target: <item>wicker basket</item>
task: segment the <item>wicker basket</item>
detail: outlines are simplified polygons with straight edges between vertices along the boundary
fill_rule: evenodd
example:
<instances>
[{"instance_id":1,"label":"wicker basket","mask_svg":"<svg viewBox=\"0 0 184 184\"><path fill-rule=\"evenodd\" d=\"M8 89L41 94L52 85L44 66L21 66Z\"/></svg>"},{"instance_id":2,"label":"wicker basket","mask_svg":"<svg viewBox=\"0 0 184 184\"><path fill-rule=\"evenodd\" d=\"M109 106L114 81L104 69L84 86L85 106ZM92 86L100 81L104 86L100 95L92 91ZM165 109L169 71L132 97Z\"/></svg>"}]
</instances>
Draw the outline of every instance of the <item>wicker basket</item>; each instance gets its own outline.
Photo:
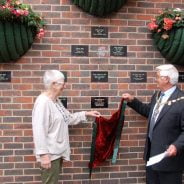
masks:
<instances>
[{"instance_id":1,"label":"wicker basket","mask_svg":"<svg viewBox=\"0 0 184 184\"><path fill-rule=\"evenodd\" d=\"M72 0L73 3L81 8L85 11L93 15L101 17L110 14L112 12L117 11L125 4L127 0Z\"/></svg>"},{"instance_id":2,"label":"wicker basket","mask_svg":"<svg viewBox=\"0 0 184 184\"><path fill-rule=\"evenodd\" d=\"M165 57L170 63L178 65L183 65L184 67L184 28L177 28L179 29L174 29L169 33L169 37L168 39L164 39L161 37L162 35L161 33L157 33L153 34L154 42L157 47L158 51L159 50L163 57Z\"/></svg>"},{"instance_id":3,"label":"wicker basket","mask_svg":"<svg viewBox=\"0 0 184 184\"><path fill-rule=\"evenodd\" d=\"M30 28L27 27L23 24L5 21L5 22L0 21L0 63L4 63L12 61L15 61L25 54L31 46L35 37L35 31Z\"/></svg>"}]
</instances>

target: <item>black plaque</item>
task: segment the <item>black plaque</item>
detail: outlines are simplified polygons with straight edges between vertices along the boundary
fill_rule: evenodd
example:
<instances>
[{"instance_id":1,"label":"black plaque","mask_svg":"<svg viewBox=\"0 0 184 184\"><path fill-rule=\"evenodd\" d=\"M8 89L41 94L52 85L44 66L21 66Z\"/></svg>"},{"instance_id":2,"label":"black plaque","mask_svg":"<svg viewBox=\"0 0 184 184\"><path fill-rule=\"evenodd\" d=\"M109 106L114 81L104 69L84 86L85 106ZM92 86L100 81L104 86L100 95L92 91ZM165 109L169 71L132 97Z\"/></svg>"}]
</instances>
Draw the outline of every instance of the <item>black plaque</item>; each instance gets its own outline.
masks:
<instances>
[{"instance_id":1,"label":"black plaque","mask_svg":"<svg viewBox=\"0 0 184 184\"><path fill-rule=\"evenodd\" d=\"M67 98L65 97L59 97L59 99L62 103L65 108L67 108Z\"/></svg>"},{"instance_id":2,"label":"black plaque","mask_svg":"<svg viewBox=\"0 0 184 184\"><path fill-rule=\"evenodd\" d=\"M65 71L61 71L63 74L65 78L64 82L67 82L67 72Z\"/></svg>"},{"instance_id":3,"label":"black plaque","mask_svg":"<svg viewBox=\"0 0 184 184\"><path fill-rule=\"evenodd\" d=\"M89 46L87 45L72 45L71 48L71 55L74 56L88 56Z\"/></svg>"},{"instance_id":4,"label":"black plaque","mask_svg":"<svg viewBox=\"0 0 184 184\"><path fill-rule=\"evenodd\" d=\"M91 37L102 38L108 38L108 27L91 27Z\"/></svg>"},{"instance_id":5,"label":"black plaque","mask_svg":"<svg viewBox=\"0 0 184 184\"><path fill-rule=\"evenodd\" d=\"M148 82L147 81L147 73L145 72L131 72L131 82L136 83Z\"/></svg>"},{"instance_id":6,"label":"black plaque","mask_svg":"<svg viewBox=\"0 0 184 184\"><path fill-rule=\"evenodd\" d=\"M184 72L179 72L179 82L183 83L184 81Z\"/></svg>"},{"instance_id":7,"label":"black plaque","mask_svg":"<svg viewBox=\"0 0 184 184\"><path fill-rule=\"evenodd\" d=\"M91 74L91 82L108 82L108 72L106 71L92 71Z\"/></svg>"},{"instance_id":8,"label":"black plaque","mask_svg":"<svg viewBox=\"0 0 184 184\"><path fill-rule=\"evenodd\" d=\"M127 56L127 46L110 46L110 56L120 57L124 57Z\"/></svg>"},{"instance_id":9,"label":"black plaque","mask_svg":"<svg viewBox=\"0 0 184 184\"><path fill-rule=\"evenodd\" d=\"M108 108L108 97L91 97L91 108Z\"/></svg>"},{"instance_id":10,"label":"black plaque","mask_svg":"<svg viewBox=\"0 0 184 184\"><path fill-rule=\"evenodd\" d=\"M11 71L0 71L0 82L11 82Z\"/></svg>"}]
</instances>

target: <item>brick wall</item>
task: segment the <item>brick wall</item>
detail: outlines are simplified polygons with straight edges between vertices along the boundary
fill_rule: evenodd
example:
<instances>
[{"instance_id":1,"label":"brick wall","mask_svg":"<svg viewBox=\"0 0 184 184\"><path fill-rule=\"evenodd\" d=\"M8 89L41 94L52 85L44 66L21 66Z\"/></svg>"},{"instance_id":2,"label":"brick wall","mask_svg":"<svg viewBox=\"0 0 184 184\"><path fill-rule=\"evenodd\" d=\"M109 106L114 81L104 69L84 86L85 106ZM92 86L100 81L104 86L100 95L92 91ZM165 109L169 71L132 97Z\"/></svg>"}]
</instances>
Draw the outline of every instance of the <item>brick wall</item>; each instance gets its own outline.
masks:
<instances>
[{"instance_id":1,"label":"brick wall","mask_svg":"<svg viewBox=\"0 0 184 184\"><path fill-rule=\"evenodd\" d=\"M46 69L55 69L67 72L67 88L62 96L67 97L68 103L68 109L72 112L91 109L91 96L101 96L109 98L109 108L98 109L103 116L107 117L118 108L122 93L129 92L137 96L145 102L148 102L156 87L154 80L154 68L159 65L167 62L165 60L153 45L153 41L146 26L147 22L163 8L170 7L177 7L184 8L184 0L128 0L128 3L122 7L118 13L114 13L105 18L97 18L83 12L68 0L23 0L24 3L31 4L34 10L42 14L45 18L47 22L46 35L41 41L35 41L30 50L20 59L16 63L0 64L0 71L11 71L13 81L5 83L0 83L0 183L5 184L36 184L40 183L39 167L35 162L33 154L33 145L31 121L31 113L33 104L35 99L40 93L43 88L41 77ZM129 184L140 183L145 183L145 172L144 163L142 159L146 128L146 119L142 117L127 107L126 112L125 124L122 135L117 163L113 165L108 161L101 167L94 170L92 177L93 184L116 184L125 183ZM72 154L71 156L72 162L64 162L60 183L65 184L89 184L88 165L90 149L92 128L91 123L79 125L70 128L70 138ZM89 45L89 57L75 57L71 56L71 45ZM101 26L108 27L109 31L109 38L91 38L91 26ZM107 71L109 76L109 81L105 83L91 83L91 71ZM116 57L110 56L110 45L116 45L127 46L127 57ZM130 72L147 72L147 83L130 83ZM184 71L184 68L178 67L179 71ZM183 82L179 87L184 88Z\"/></svg>"}]
</instances>

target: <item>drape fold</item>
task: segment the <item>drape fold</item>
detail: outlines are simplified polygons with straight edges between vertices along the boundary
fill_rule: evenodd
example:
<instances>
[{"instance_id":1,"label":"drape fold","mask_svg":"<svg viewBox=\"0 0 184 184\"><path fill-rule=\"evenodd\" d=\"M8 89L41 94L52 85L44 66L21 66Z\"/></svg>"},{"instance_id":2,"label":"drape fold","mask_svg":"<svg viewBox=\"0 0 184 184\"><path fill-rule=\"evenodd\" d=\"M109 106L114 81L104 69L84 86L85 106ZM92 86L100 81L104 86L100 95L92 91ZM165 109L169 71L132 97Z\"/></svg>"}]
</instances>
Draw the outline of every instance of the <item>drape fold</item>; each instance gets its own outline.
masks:
<instances>
[{"instance_id":1,"label":"drape fold","mask_svg":"<svg viewBox=\"0 0 184 184\"><path fill-rule=\"evenodd\" d=\"M112 163L116 163L117 155L118 152L122 129L124 124L124 114L126 106L126 102L122 98L119 110L112 114L112 116L108 119L101 116L96 118L94 123L93 124L92 142L91 147L91 153L89 165L90 172L90 176L91 178L92 169L97 167L98 166L99 166L106 160L112 156Z\"/></svg>"}]
</instances>

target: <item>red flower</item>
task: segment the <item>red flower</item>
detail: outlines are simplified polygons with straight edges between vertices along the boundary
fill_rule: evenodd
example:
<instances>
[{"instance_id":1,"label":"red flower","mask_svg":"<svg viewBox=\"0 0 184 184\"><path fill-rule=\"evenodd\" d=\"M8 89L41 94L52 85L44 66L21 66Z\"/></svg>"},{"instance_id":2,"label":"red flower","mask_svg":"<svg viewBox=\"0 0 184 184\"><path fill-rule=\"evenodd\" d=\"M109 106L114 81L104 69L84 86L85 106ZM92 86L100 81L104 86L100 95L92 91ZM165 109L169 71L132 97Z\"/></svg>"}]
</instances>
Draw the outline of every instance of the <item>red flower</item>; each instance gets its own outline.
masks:
<instances>
[{"instance_id":1,"label":"red flower","mask_svg":"<svg viewBox=\"0 0 184 184\"><path fill-rule=\"evenodd\" d=\"M183 29L184 21L184 11L178 8L174 8L176 9L166 9L162 11L159 11L160 15L156 16L153 20L153 17L150 22L149 21L148 26L147 24L149 30L154 33L158 33L161 34L163 39L168 39L169 37L170 31L172 31L172 29L177 29L182 27Z\"/></svg>"},{"instance_id":2,"label":"red flower","mask_svg":"<svg viewBox=\"0 0 184 184\"><path fill-rule=\"evenodd\" d=\"M164 28L165 30L169 30L172 29L173 25L175 22L175 21L169 18L164 18Z\"/></svg>"},{"instance_id":3,"label":"red flower","mask_svg":"<svg viewBox=\"0 0 184 184\"><path fill-rule=\"evenodd\" d=\"M154 30L158 28L158 25L153 21L148 24L148 28L151 30Z\"/></svg>"}]
</instances>

